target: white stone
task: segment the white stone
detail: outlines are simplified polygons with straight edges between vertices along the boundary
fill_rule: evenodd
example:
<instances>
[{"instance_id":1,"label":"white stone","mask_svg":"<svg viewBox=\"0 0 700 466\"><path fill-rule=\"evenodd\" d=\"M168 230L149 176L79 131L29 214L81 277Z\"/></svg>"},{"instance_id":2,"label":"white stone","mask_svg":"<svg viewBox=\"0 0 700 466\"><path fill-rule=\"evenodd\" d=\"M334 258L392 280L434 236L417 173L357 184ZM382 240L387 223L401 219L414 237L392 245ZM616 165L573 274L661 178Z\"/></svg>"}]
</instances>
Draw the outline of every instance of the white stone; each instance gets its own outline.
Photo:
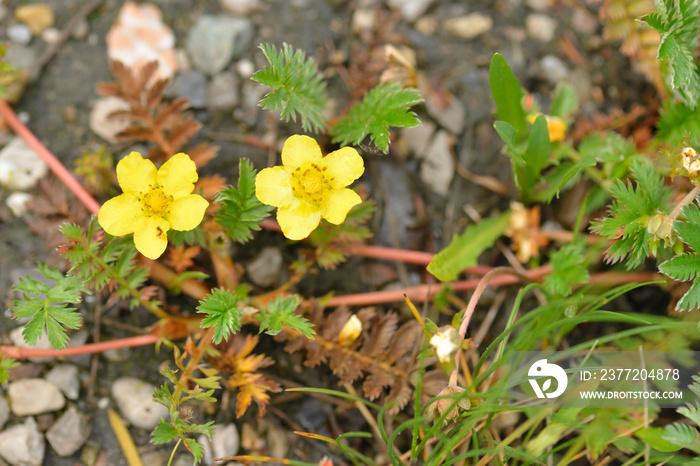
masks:
<instances>
[{"instance_id":1,"label":"white stone","mask_svg":"<svg viewBox=\"0 0 700 466\"><path fill-rule=\"evenodd\" d=\"M241 59L236 63L235 68L240 77L245 78L243 79L248 79L254 74L256 70L255 66L251 60L245 59Z\"/></svg>"},{"instance_id":2,"label":"white stone","mask_svg":"<svg viewBox=\"0 0 700 466\"><path fill-rule=\"evenodd\" d=\"M253 12L258 10L262 8L262 3L258 0L220 0L220 4L223 10L234 14L240 16L246 16Z\"/></svg>"},{"instance_id":3,"label":"white stone","mask_svg":"<svg viewBox=\"0 0 700 466\"><path fill-rule=\"evenodd\" d=\"M52 412L61 409L65 406L65 398L60 389L50 382L39 378L25 378L10 383L8 389L8 393L11 409L14 414L18 416L26 416Z\"/></svg>"},{"instance_id":4,"label":"white stone","mask_svg":"<svg viewBox=\"0 0 700 466\"><path fill-rule=\"evenodd\" d=\"M168 411L166 407L153 400L153 395L155 387L149 383L132 377L123 377L114 382L111 389L112 396L124 417L133 426L145 429L153 429L163 417L168 416Z\"/></svg>"},{"instance_id":5,"label":"white stone","mask_svg":"<svg viewBox=\"0 0 700 466\"><path fill-rule=\"evenodd\" d=\"M445 28L452 36L462 39L472 39L490 30L493 26L493 19L488 15L480 13L473 13L468 15L452 18L445 19Z\"/></svg>"},{"instance_id":6,"label":"white stone","mask_svg":"<svg viewBox=\"0 0 700 466\"><path fill-rule=\"evenodd\" d=\"M24 424L19 424L0 432L0 455L4 459L12 466L42 466L45 450L45 439L39 430L34 419L30 417Z\"/></svg>"},{"instance_id":7,"label":"white stone","mask_svg":"<svg viewBox=\"0 0 700 466\"><path fill-rule=\"evenodd\" d=\"M570 73L566 64L560 59L553 55L545 55L541 61L541 67L546 79L551 83L555 84L566 79Z\"/></svg>"},{"instance_id":8,"label":"white stone","mask_svg":"<svg viewBox=\"0 0 700 466\"><path fill-rule=\"evenodd\" d=\"M10 409L9 404L7 400L4 396L0 396L0 429L2 429L9 418L10 413Z\"/></svg>"},{"instance_id":9,"label":"white stone","mask_svg":"<svg viewBox=\"0 0 700 466\"><path fill-rule=\"evenodd\" d=\"M408 128L402 128L401 131L402 136L407 143L409 148L413 153L415 155L422 158L434 133L435 133L436 127L432 122L424 122L422 125Z\"/></svg>"},{"instance_id":10,"label":"white stone","mask_svg":"<svg viewBox=\"0 0 700 466\"><path fill-rule=\"evenodd\" d=\"M45 377L48 381L59 387L67 398L73 400L77 400L79 395L80 383L78 376L78 367L71 364L59 364L50 370Z\"/></svg>"},{"instance_id":11,"label":"white stone","mask_svg":"<svg viewBox=\"0 0 700 466\"><path fill-rule=\"evenodd\" d=\"M259 254L249 263L246 269L248 276L252 282L259 286L264 287L272 286L278 281L280 269L283 261L282 253L277 247L264 247Z\"/></svg>"},{"instance_id":12,"label":"white stone","mask_svg":"<svg viewBox=\"0 0 700 466\"><path fill-rule=\"evenodd\" d=\"M12 212L14 216L19 217L23 216L27 212L26 203L31 199L31 195L27 193L23 192L14 192L8 196L5 202Z\"/></svg>"},{"instance_id":13,"label":"white stone","mask_svg":"<svg viewBox=\"0 0 700 466\"><path fill-rule=\"evenodd\" d=\"M41 33L41 37L45 42L49 44L54 44L60 40L62 32L57 29L53 27L49 27Z\"/></svg>"},{"instance_id":14,"label":"white stone","mask_svg":"<svg viewBox=\"0 0 700 466\"><path fill-rule=\"evenodd\" d=\"M14 137L0 152L0 184L12 190L16 190L21 191L30 189L34 187L39 179L43 177L47 174L48 168L46 164L34 150L28 146L24 140L18 137Z\"/></svg>"},{"instance_id":15,"label":"white stone","mask_svg":"<svg viewBox=\"0 0 700 466\"><path fill-rule=\"evenodd\" d=\"M554 37L556 29L556 23L554 19L547 15L541 14L530 14L525 18L526 31L530 37L541 42L550 42Z\"/></svg>"},{"instance_id":16,"label":"white stone","mask_svg":"<svg viewBox=\"0 0 700 466\"><path fill-rule=\"evenodd\" d=\"M186 48L193 67L206 74L212 76L222 71L232 59L240 56L248 49L254 33L252 22L247 19L226 15L201 15L190 30L186 42Z\"/></svg>"},{"instance_id":17,"label":"white stone","mask_svg":"<svg viewBox=\"0 0 700 466\"><path fill-rule=\"evenodd\" d=\"M213 434L211 442L204 435L200 435L197 440L204 448L203 463L209 465L213 465L213 458L219 458L229 456L233 456L237 454L240 444L240 437L235 425L231 424L217 427Z\"/></svg>"},{"instance_id":18,"label":"white stone","mask_svg":"<svg viewBox=\"0 0 700 466\"><path fill-rule=\"evenodd\" d=\"M412 22L419 18L435 0L387 0L388 5L392 8L399 9L402 15L407 21Z\"/></svg>"},{"instance_id":19,"label":"white stone","mask_svg":"<svg viewBox=\"0 0 700 466\"><path fill-rule=\"evenodd\" d=\"M9 39L14 42L20 44L24 45L28 45L31 41L32 37L32 33L28 26L21 24L15 24L7 27L6 33Z\"/></svg>"},{"instance_id":20,"label":"white stone","mask_svg":"<svg viewBox=\"0 0 700 466\"><path fill-rule=\"evenodd\" d=\"M73 406L72 406L47 430L46 437L53 449L61 456L69 456L76 452L84 444L88 437L91 429L86 417Z\"/></svg>"},{"instance_id":21,"label":"white stone","mask_svg":"<svg viewBox=\"0 0 700 466\"><path fill-rule=\"evenodd\" d=\"M52 347L45 330L42 333L35 345L30 345L25 342L22 333L24 329L24 325L13 329L10 333L10 338L14 345L18 347L26 348L47 349L51 349ZM46 357L30 357L29 360L33 362L44 362L52 360L54 358Z\"/></svg>"},{"instance_id":22,"label":"white stone","mask_svg":"<svg viewBox=\"0 0 700 466\"><path fill-rule=\"evenodd\" d=\"M110 96L98 99L94 104L90 114L89 123L91 130L104 139L110 142L116 142L116 135L124 130L130 125L130 121L124 117L110 118L109 115L117 111L130 109L129 103L117 97Z\"/></svg>"},{"instance_id":23,"label":"white stone","mask_svg":"<svg viewBox=\"0 0 700 466\"><path fill-rule=\"evenodd\" d=\"M442 130L436 134L426 152L424 162L421 164L420 173L421 180L425 183L428 188L441 195L446 196L450 190L450 186L454 173L454 164L451 153L451 136L446 131Z\"/></svg>"}]
</instances>

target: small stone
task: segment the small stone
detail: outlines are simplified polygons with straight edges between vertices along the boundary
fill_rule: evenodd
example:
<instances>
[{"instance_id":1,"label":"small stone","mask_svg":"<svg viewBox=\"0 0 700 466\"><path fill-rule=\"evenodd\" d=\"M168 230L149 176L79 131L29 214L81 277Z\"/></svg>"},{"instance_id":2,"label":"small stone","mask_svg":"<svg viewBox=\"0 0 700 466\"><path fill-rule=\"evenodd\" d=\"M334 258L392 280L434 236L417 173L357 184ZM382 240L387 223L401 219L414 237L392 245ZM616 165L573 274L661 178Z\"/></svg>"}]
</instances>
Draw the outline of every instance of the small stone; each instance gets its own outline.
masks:
<instances>
[{"instance_id":1,"label":"small stone","mask_svg":"<svg viewBox=\"0 0 700 466\"><path fill-rule=\"evenodd\" d=\"M65 406L65 398L57 386L43 379L37 378L25 378L10 383L8 389L8 394L12 411L16 416L26 416L57 411Z\"/></svg>"},{"instance_id":2,"label":"small stone","mask_svg":"<svg viewBox=\"0 0 700 466\"><path fill-rule=\"evenodd\" d=\"M10 333L10 338L14 345L18 347L26 348L47 349L51 349L52 347L45 330L33 346L26 343L22 334L25 326L21 326L14 329ZM49 361L53 359L48 357L29 357L30 361L39 363ZM32 277L38 279L41 281L46 281L42 275L41 277ZM46 295L39 295L40 300L41 298Z\"/></svg>"},{"instance_id":3,"label":"small stone","mask_svg":"<svg viewBox=\"0 0 700 466\"><path fill-rule=\"evenodd\" d=\"M541 42L550 42L554 37L556 29L556 21L549 16L544 14L530 14L525 18L526 31L530 37Z\"/></svg>"},{"instance_id":4,"label":"small stone","mask_svg":"<svg viewBox=\"0 0 700 466\"><path fill-rule=\"evenodd\" d=\"M46 43L50 44L54 44L60 41L61 35L61 31L55 28L51 27L45 30L41 33L41 37Z\"/></svg>"},{"instance_id":5,"label":"small stone","mask_svg":"<svg viewBox=\"0 0 700 466\"><path fill-rule=\"evenodd\" d=\"M73 29L71 33L71 38L75 39L80 41L85 39L89 32L89 24L86 18L80 18Z\"/></svg>"},{"instance_id":6,"label":"small stone","mask_svg":"<svg viewBox=\"0 0 700 466\"><path fill-rule=\"evenodd\" d=\"M186 42L186 48L194 67L208 75L212 76L223 70L233 58L239 57L250 45L253 37L253 26L250 20L231 16L221 15L217 16L209 15L201 15L189 33Z\"/></svg>"},{"instance_id":7,"label":"small stone","mask_svg":"<svg viewBox=\"0 0 700 466\"><path fill-rule=\"evenodd\" d=\"M154 466L166 466L166 458L162 452L156 451L145 452L145 453L141 454L141 457L143 465ZM192 457L190 455L190 461L192 461Z\"/></svg>"},{"instance_id":8,"label":"small stone","mask_svg":"<svg viewBox=\"0 0 700 466\"><path fill-rule=\"evenodd\" d=\"M71 406L66 411L46 432L46 438L55 451L61 456L69 456L76 452L86 441L90 433L91 429L86 417L73 406Z\"/></svg>"},{"instance_id":9,"label":"small stone","mask_svg":"<svg viewBox=\"0 0 700 466\"><path fill-rule=\"evenodd\" d=\"M547 55L541 59L541 68L546 78L550 83L555 84L567 78L570 73L566 64L554 55Z\"/></svg>"},{"instance_id":10,"label":"small stone","mask_svg":"<svg viewBox=\"0 0 700 466\"><path fill-rule=\"evenodd\" d=\"M238 86L239 82L237 77L234 73L226 72L215 75L212 79L207 88L207 107L214 110L230 111L237 107L239 102L238 93Z\"/></svg>"},{"instance_id":11,"label":"small stone","mask_svg":"<svg viewBox=\"0 0 700 466\"><path fill-rule=\"evenodd\" d=\"M44 3L39 3L20 6L16 9L14 14L16 19L26 24L34 35L39 35L46 29L54 25L55 20L55 16L53 11L49 5Z\"/></svg>"},{"instance_id":12,"label":"small stone","mask_svg":"<svg viewBox=\"0 0 700 466\"><path fill-rule=\"evenodd\" d=\"M388 0L387 2L390 7L400 10L402 17L411 23L420 17L430 7L434 0Z\"/></svg>"},{"instance_id":13,"label":"small stone","mask_svg":"<svg viewBox=\"0 0 700 466\"><path fill-rule=\"evenodd\" d=\"M439 131L435 136L432 141L426 152L425 157L420 169L420 178L429 188L438 194L445 196L448 194L454 174L454 165L451 154L452 137L445 131Z\"/></svg>"},{"instance_id":14,"label":"small stone","mask_svg":"<svg viewBox=\"0 0 700 466\"><path fill-rule=\"evenodd\" d=\"M214 458L219 458L229 456L233 456L237 454L240 446L240 437L237 429L234 424L228 424L217 427L212 437L212 449Z\"/></svg>"},{"instance_id":15,"label":"small stone","mask_svg":"<svg viewBox=\"0 0 700 466\"><path fill-rule=\"evenodd\" d=\"M89 123L91 130L104 139L110 142L116 142L116 135L123 131L131 124L127 117L109 117L109 115L117 111L130 109L129 103L117 97L110 96L101 98L96 101L90 114Z\"/></svg>"},{"instance_id":16,"label":"small stone","mask_svg":"<svg viewBox=\"0 0 700 466\"><path fill-rule=\"evenodd\" d=\"M70 364L59 364L53 368L46 374L45 379L57 386L64 394L68 399L77 400L79 395L80 385L77 366Z\"/></svg>"},{"instance_id":17,"label":"small stone","mask_svg":"<svg viewBox=\"0 0 700 466\"><path fill-rule=\"evenodd\" d=\"M435 17L431 16L426 16L418 19L415 23L415 27L417 31L426 36L431 36L435 34L439 25L438 21Z\"/></svg>"},{"instance_id":18,"label":"small stone","mask_svg":"<svg viewBox=\"0 0 700 466\"><path fill-rule=\"evenodd\" d=\"M0 396L0 429L2 429L9 418L10 414L10 409L9 404L7 400L4 396Z\"/></svg>"},{"instance_id":19,"label":"small stone","mask_svg":"<svg viewBox=\"0 0 700 466\"><path fill-rule=\"evenodd\" d=\"M123 377L114 382L111 389L112 396L124 417L133 426L145 429L152 429L157 425L160 420L168 415L168 409L164 406L158 403L153 400L153 394L155 387L147 382L131 377Z\"/></svg>"},{"instance_id":20,"label":"small stone","mask_svg":"<svg viewBox=\"0 0 700 466\"><path fill-rule=\"evenodd\" d=\"M401 131L402 136L408 144L410 150L418 157L423 157L424 154L432 137L436 129L436 125L430 122L424 122L421 126L417 126L408 128L402 128Z\"/></svg>"},{"instance_id":21,"label":"small stone","mask_svg":"<svg viewBox=\"0 0 700 466\"><path fill-rule=\"evenodd\" d=\"M0 432L0 456L13 466L41 466L43 462L45 450L45 440L33 418L29 417L24 424L19 424Z\"/></svg>"},{"instance_id":22,"label":"small stone","mask_svg":"<svg viewBox=\"0 0 700 466\"><path fill-rule=\"evenodd\" d=\"M4 60L4 62L17 67L27 69L31 68L36 61L36 51L32 48L22 44L12 42L8 44Z\"/></svg>"},{"instance_id":23,"label":"small stone","mask_svg":"<svg viewBox=\"0 0 700 466\"><path fill-rule=\"evenodd\" d=\"M28 26L24 24L13 24L7 28L6 33L9 39L14 42L20 44L24 45L28 45L31 41L32 37L32 33Z\"/></svg>"},{"instance_id":24,"label":"small stone","mask_svg":"<svg viewBox=\"0 0 700 466\"><path fill-rule=\"evenodd\" d=\"M491 17L485 14L477 13L473 13L468 15L447 19L445 22L445 27L448 32L455 37L462 39L473 39L490 30L493 26L493 21Z\"/></svg>"},{"instance_id":25,"label":"small stone","mask_svg":"<svg viewBox=\"0 0 700 466\"><path fill-rule=\"evenodd\" d=\"M526 0L527 6L536 11L542 12L554 7L554 0Z\"/></svg>"},{"instance_id":26,"label":"small stone","mask_svg":"<svg viewBox=\"0 0 700 466\"><path fill-rule=\"evenodd\" d=\"M15 136L0 152L0 184L12 190L28 190L35 186L38 180L47 174L48 168L46 164L32 148L21 138Z\"/></svg>"},{"instance_id":27,"label":"small stone","mask_svg":"<svg viewBox=\"0 0 700 466\"><path fill-rule=\"evenodd\" d=\"M246 59L242 59L237 62L235 67L237 72L239 76L245 79L249 79L256 71L255 66L251 60Z\"/></svg>"},{"instance_id":28,"label":"small stone","mask_svg":"<svg viewBox=\"0 0 700 466\"><path fill-rule=\"evenodd\" d=\"M31 198L30 194L23 192L14 192L8 196L5 202L10 209L14 216L19 217L23 216L27 211L26 205Z\"/></svg>"},{"instance_id":29,"label":"small stone","mask_svg":"<svg viewBox=\"0 0 700 466\"><path fill-rule=\"evenodd\" d=\"M223 10L236 15L241 16L246 16L256 11L260 10L263 6L260 0L220 0L220 5Z\"/></svg>"},{"instance_id":30,"label":"small stone","mask_svg":"<svg viewBox=\"0 0 700 466\"><path fill-rule=\"evenodd\" d=\"M207 102L207 92L206 88L207 84L207 79L205 75L198 71L192 70L177 75L173 81L168 92L176 97L189 99L188 100L192 108L204 108Z\"/></svg>"},{"instance_id":31,"label":"small stone","mask_svg":"<svg viewBox=\"0 0 700 466\"><path fill-rule=\"evenodd\" d=\"M283 260L282 253L277 247L264 247L261 252L247 265L246 271L250 280L257 285L263 287L268 287L274 285L279 279L279 275Z\"/></svg>"},{"instance_id":32,"label":"small stone","mask_svg":"<svg viewBox=\"0 0 700 466\"><path fill-rule=\"evenodd\" d=\"M463 131L466 112L465 108L461 101L454 96L450 96L449 103L439 102L430 97L426 100L426 108L429 114L439 122L443 126L455 134L459 134Z\"/></svg>"}]
</instances>

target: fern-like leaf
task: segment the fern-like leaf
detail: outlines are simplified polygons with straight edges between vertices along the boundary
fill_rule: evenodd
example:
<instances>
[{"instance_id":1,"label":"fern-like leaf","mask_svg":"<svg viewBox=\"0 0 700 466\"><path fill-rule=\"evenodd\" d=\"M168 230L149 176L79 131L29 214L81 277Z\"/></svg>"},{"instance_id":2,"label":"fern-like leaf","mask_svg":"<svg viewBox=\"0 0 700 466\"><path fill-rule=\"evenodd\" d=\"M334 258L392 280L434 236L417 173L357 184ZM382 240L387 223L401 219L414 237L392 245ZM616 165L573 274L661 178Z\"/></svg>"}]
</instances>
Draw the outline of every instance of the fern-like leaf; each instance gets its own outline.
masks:
<instances>
[{"instance_id":1,"label":"fern-like leaf","mask_svg":"<svg viewBox=\"0 0 700 466\"><path fill-rule=\"evenodd\" d=\"M674 423L666 426L664 436L663 434L663 439L671 443L684 448L687 448L697 453L700 453L700 436L695 428L683 423Z\"/></svg>"},{"instance_id":2,"label":"fern-like leaf","mask_svg":"<svg viewBox=\"0 0 700 466\"><path fill-rule=\"evenodd\" d=\"M575 244L568 244L551 253L550 257L552 268L552 273L546 276L544 280L545 289L552 295L569 296L574 286L578 284L587 283L589 279L589 274L587 268L588 263L583 254L585 249L581 243Z\"/></svg>"},{"instance_id":3,"label":"fern-like leaf","mask_svg":"<svg viewBox=\"0 0 700 466\"><path fill-rule=\"evenodd\" d=\"M241 311L238 307L238 302L247 299L247 288L242 284L234 292L221 288L213 290L200 304L197 308L197 312L207 314L200 324L202 328L215 327L215 332L212 340L216 344L228 339L230 335L238 331L241 326Z\"/></svg>"},{"instance_id":4,"label":"fern-like leaf","mask_svg":"<svg viewBox=\"0 0 700 466\"><path fill-rule=\"evenodd\" d=\"M285 297L280 297L270 302L267 307L262 307L258 316L260 323L260 333L264 331L270 335L275 335L279 333L284 326L294 329L309 339L312 339L315 334L313 326L306 318L294 313L294 312L301 302L300 298L296 295Z\"/></svg>"},{"instance_id":5,"label":"fern-like leaf","mask_svg":"<svg viewBox=\"0 0 700 466\"><path fill-rule=\"evenodd\" d=\"M260 224L269 214L273 207L260 203L255 194L255 170L251 162L246 159L241 159L239 163L239 179L237 188L231 187L225 188L217 194L215 201L221 205L215 216L216 221L222 226L229 237L238 243L244 243L252 239L252 231L260 231Z\"/></svg>"},{"instance_id":6,"label":"fern-like leaf","mask_svg":"<svg viewBox=\"0 0 700 466\"><path fill-rule=\"evenodd\" d=\"M420 121L414 112L409 111L410 107L424 101L415 89L402 89L400 85L396 83L387 82L379 85L368 92L363 98L361 102L355 104L346 116L337 122L330 130L334 142L338 142L344 145L356 145L360 143L369 135L379 149L386 153L389 146L389 127L411 127L420 125Z\"/></svg>"},{"instance_id":7,"label":"fern-like leaf","mask_svg":"<svg viewBox=\"0 0 700 466\"><path fill-rule=\"evenodd\" d=\"M264 43L260 47L270 66L256 72L251 79L262 84L274 88L260 102L261 107L266 110L282 109L281 117L286 121L300 119L304 130L320 132L325 128L326 120L323 111L328 100L325 92L326 84L315 62L306 56L302 50L294 50L291 45L284 43L282 51L278 51L274 45Z\"/></svg>"},{"instance_id":8,"label":"fern-like leaf","mask_svg":"<svg viewBox=\"0 0 700 466\"><path fill-rule=\"evenodd\" d=\"M660 271L674 280L685 281L694 280L700 272L700 256L692 253L682 253L666 261L659 266Z\"/></svg>"}]
</instances>

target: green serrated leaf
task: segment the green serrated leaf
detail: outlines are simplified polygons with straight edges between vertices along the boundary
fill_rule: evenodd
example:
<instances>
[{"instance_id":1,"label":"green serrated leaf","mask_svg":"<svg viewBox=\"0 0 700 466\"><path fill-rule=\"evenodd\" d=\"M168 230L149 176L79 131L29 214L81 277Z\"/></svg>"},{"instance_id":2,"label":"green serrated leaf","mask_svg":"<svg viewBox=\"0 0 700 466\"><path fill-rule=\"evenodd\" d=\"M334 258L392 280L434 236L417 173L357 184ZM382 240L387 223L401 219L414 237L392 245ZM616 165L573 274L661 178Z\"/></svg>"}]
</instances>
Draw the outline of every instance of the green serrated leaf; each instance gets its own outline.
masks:
<instances>
[{"instance_id":1,"label":"green serrated leaf","mask_svg":"<svg viewBox=\"0 0 700 466\"><path fill-rule=\"evenodd\" d=\"M700 435L698 435L698 431L692 427L688 425L680 423L676 423L665 426L665 431L662 437L662 440L681 447L690 449L696 453L700 453Z\"/></svg>"},{"instance_id":2,"label":"green serrated leaf","mask_svg":"<svg viewBox=\"0 0 700 466\"><path fill-rule=\"evenodd\" d=\"M305 318L294 313L294 312L301 302L301 299L296 295L292 295L284 297L280 296L269 303L268 307L261 307L260 311L256 316L260 323L260 332L264 332L270 335L275 335L281 331L284 325L297 331L309 339L313 339L315 332L311 323Z\"/></svg>"},{"instance_id":3,"label":"green serrated leaf","mask_svg":"<svg viewBox=\"0 0 700 466\"><path fill-rule=\"evenodd\" d=\"M684 281L694 280L700 272L700 256L690 253L684 253L676 256L659 265L659 270L666 275L675 280Z\"/></svg>"},{"instance_id":4,"label":"green serrated leaf","mask_svg":"<svg viewBox=\"0 0 700 466\"><path fill-rule=\"evenodd\" d=\"M158 425L154 429L151 434L151 442L155 444L161 444L169 442L178 438L179 436L177 429L164 419L161 419Z\"/></svg>"},{"instance_id":5,"label":"green serrated leaf","mask_svg":"<svg viewBox=\"0 0 700 466\"><path fill-rule=\"evenodd\" d=\"M199 463L202 459L204 451L203 446L194 439L189 438L185 438L184 443L186 447L190 452L193 456L195 463Z\"/></svg>"},{"instance_id":6,"label":"green serrated leaf","mask_svg":"<svg viewBox=\"0 0 700 466\"><path fill-rule=\"evenodd\" d=\"M683 208L681 215L685 221L679 220L674 221L674 228L680 239L697 253L700 253L700 236L698 233L698 226L700 226L700 210L696 202L693 202Z\"/></svg>"},{"instance_id":7,"label":"green serrated leaf","mask_svg":"<svg viewBox=\"0 0 700 466\"><path fill-rule=\"evenodd\" d=\"M14 286L16 289L23 292L31 294L45 294L50 291L51 288L47 284L37 280L29 276L24 277L26 278L19 278L19 284Z\"/></svg>"},{"instance_id":8,"label":"green serrated leaf","mask_svg":"<svg viewBox=\"0 0 700 466\"><path fill-rule=\"evenodd\" d=\"M518 131L524 131L527 127L525 112L522 107L521 101L524 94L518 81L513 73L511 68L503 56L499 54L495 54L492 59L489 70L489 80L493 99L496 104L496 115L501 119L507 122Z\"/></svg>"},{"instance_id":9,"label":"green serrated leaf","mask_svg":"<svg viewBox=\"0 0 700 466\"><path fill-rule=\"evenodd\" d=\"M663 436L665 432L664 428L660 427L653 428L647 427L638 430L634 432L635 436L655 450L663 452L672 452L680 450L681 447L665 440L664 440Z\"/></svg>"},{"instance_id":10,"label":"green serrated leaf","mask_svg":"<svg viewBox=\"0 0 700 466\"><path fill-rule=\"evenodd\" d=\"M691 311L700 308L700 279L695 279L690 287L677 303L676 307L676 311Z\"/></svg>"},{"instance_id":11,"label":"green serrated leaf","mask_svg":"<svg viewBox=\"0 0 700 466\"><path fill-rule=\"evenodd\" d=\"M550 254L550 260L552 269L552 273L546 276L544 280L544 287L550 295L566 297L570 295L575 285L587 283L590 277L587 268L588 262L585 258L583 245L578 243L571 243L563 246Z\"/></svg>"},{"instance_id":12,"label":"green serrated leaf","mask_svg":"<svg viewBox=\"0 0 700 466\"><path fill-rule=\"evenodd\" d=\"M344 145L356 145L360 143L369 135L379 149L386 153L389 146L389 127L411 127L420 125L420 121L414 112L408 110L413 106L423 101L416 89L409 88L403 89L398 83L384 82L372 89L363 97L362 101L353 105L347 115L339 120L330 130L334 142L338 142Z\"/></svg>"},{"instance_id":13,"label":"green serrated leaf","mask_svg":"<svg viewBox=\"0 0 700 466\"><path fill-rule=\"evenodd\" d=\"M496 239L501 236L508 225L510 212L506 212L498 217L486 219L481 224L468 227L463 233L453 238L449 246L438 253L427 266L428 271L441 281L454 281L465 268L476 266L478 257L485 249L492 246Z\"/></svg>"},{"instance_id":14,"label":"green serrated leaf","mask_svg":"<svg viewBox=\"0 0 700 466\"><path fill-rule=\"evenodd\" d=\"M221 288L213 290L200 304L197 308L197 312L207 314L200 324L202 328L215 327L215 332L213 338L213 342L217 344L229 338L230 335L240 330L242 313L238 306L239 301L247 299L247 288L244 286L239 286L234 292Z\"/></svg>"}]
</instances>

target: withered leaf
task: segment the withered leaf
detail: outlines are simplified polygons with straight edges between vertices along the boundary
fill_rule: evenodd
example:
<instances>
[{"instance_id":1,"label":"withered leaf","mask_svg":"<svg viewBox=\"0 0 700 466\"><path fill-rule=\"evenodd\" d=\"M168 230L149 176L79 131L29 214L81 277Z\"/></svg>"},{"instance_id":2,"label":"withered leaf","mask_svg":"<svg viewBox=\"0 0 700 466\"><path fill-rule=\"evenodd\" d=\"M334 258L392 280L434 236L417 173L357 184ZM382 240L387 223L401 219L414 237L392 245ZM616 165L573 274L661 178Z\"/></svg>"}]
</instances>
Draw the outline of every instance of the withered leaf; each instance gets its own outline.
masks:
<instances>
[{"instance_id":1,"label":"withered leaf","mask_svg":"<svg viewBox=\"0 0 700 466\"><path fill-rule=\"evenodd\" d=\"M219 147L206 143L202 143L187 151L190 157L196 164L197 168L201 168L218 155Z\"/></svg>"},{"instance_id":2,"label":"withered leaf","mask_svg":"<svg viewBox=\"0 0 700 466\"><path fill-rule=\"evenodd\" d=\"M366 342L363 346L361 352L366 355L371 357L376 356L384 351L395 333L398 319L395 313L390 313L386 315L375 324L371 326L371 332Z\"/></svg>"},{"instance_id":3,"label":"withered leaf","mask_svg":"<svg viewBox=\"0 0 700 466\"><path fill-rule=\"evenodd\" d=\"M363 384L363 391L365 395L369 400L373 400L380 396L385 388L393 384L395 377L390 373L383 371L377 371L366 378Z\"/></svg>"}]
</instances>

